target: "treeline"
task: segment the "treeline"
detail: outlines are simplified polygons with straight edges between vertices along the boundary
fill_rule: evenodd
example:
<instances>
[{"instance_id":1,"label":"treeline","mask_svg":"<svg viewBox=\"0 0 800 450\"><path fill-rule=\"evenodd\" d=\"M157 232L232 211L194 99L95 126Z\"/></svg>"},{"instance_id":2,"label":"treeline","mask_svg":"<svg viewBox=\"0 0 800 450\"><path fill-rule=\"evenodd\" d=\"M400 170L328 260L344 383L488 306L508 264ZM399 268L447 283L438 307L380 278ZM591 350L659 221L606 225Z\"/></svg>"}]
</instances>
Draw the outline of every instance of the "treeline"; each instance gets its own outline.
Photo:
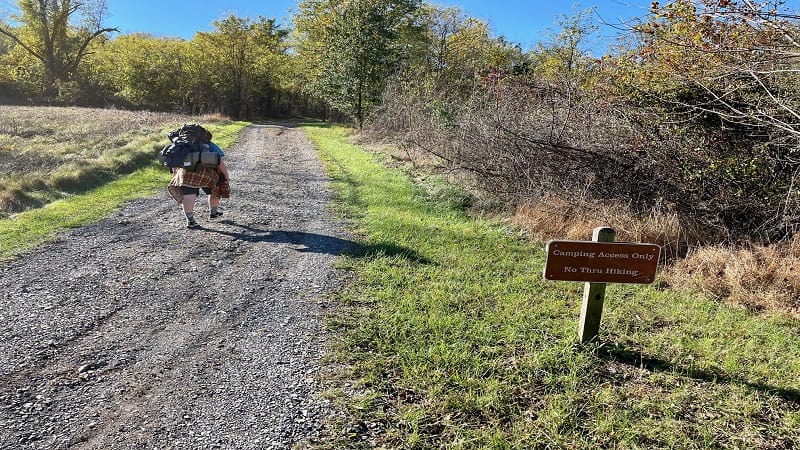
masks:
<instances>
[{"instance_id":1,"label":"treeline","mask_svg":"<svg viewBox=\"0 0 800 450\"><path fill-rule=\"evenodd\" d=\"M800 121L800 29L797 16L782 1L748 2L709 0L653 2L651 12L630 27L608 57L594 57L587 42L596 31L588 12L564 20L553 38L529 51L492 34L486 23L466 16L456 8L443 8L418 0L300 0L291 25L278 25L274 19L228 17L214 22L215 31L196 34L190 41L139 34L119 35L103 22L103 3L19 0L19 13L0 24L0 101L108 106L193 113L220 112L236 118L281 115L347 118L366 130L437 158L441 167L474 187L517 204L558 197L576 204L616 203L642 216L663 210L678 216L687 240L776 242L792 237L800 221L798 125Z\"/></svg>"},{"instance_id":2,"label":"treeline","mask_svg":"<svg viewBox=\"0 0 800 450\"><path fill-rule=\"evenodd\" d=\"M190 40L139 33L120 35L117 29L105 24L106 2L17 0L17 12L0 16L0 103L55 104L141 109L187 113L222 113L235 118L248 118L271 115L307 115L323 118L353 119L360 125L380 100L386 81L395 70L407 62L409 54L419 50L422 18L427 7L417 0L343 1L335 2L312 0L300 1L293 25L282 26L273 18L243 18L232 15L213 22L214 31L197 33ZM413 41L414 51L404 48Z\"/></svg>"},{"instance_id":3,"label":"treeline","mask_svg":"<svg viewBox=\"0 0 800 450\"><path fill-rule=\"evenodd\" d=\"M301 113L319 106L288 84L287 72L291 62L288 53L288 30L277 25L274 19L259 18L254 20L232 16L214 22L214 32L198 33L190 40L141 34L116 35L113 29L74 23L69 13L102 16L103 10L86 10L85 4L77 2L42 2L20 1L21 14L17 18L23 25L0 27L7 39L0 39L0 101L13 103L60 104L154 110L197 114L217 111L235 118L274 114Z\"/></svg>"},{"instance_id":4,"label":"treeline","mask_svg":"<svg viewBox=\"0 0 800 450\"><path fill-rule=\"evenodd\" d=\"M494 67L524 57L520 47L491 37L486 23L463 16L457 9L443 9L418 0L300 0L291 25L279 25L275 19L228 17L213 22L213 32L199 32L190 40L139 33L120 35L117 29L104 24L105 9L104 2L18 0L18 13L0 17L0 101L7 103L60 104L141 109L187 113L223 113L237 118L274 114L307 114L324 118L331 114L350 119L361 126L382 103L387 84L398 76L410 76L414 70L437 71L462 81L485 67Z\"/></svg>"}]
</instances>

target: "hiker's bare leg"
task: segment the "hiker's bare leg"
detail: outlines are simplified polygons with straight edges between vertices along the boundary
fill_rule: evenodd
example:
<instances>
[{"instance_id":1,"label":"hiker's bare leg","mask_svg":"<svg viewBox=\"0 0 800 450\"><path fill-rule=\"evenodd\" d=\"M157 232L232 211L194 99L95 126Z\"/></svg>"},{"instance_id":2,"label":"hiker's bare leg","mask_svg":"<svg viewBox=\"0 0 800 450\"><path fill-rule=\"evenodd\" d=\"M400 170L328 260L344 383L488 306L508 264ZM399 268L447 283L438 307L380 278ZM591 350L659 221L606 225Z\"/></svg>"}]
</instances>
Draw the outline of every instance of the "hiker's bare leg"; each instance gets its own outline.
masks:
<instances>
[{"instance_id":1,"label":"hiker's bare leg","mask_svg":"<svg viewBox=\"0 0 800 450\"><path fill-rule=\"evenodd\" d=\"M211 194L213 195L209 195L209 201L208 199L210 210L210 217L215 218L221 216L222 214L218 209L220 201L220 196Z\"/></svg>"},{"instance_id":2,"label":"hiker's bare leg","mask_svg":"<svg viewBox=\"0 0 800 450\"><path fill-rule=\"evenodd\" d=\"M182 204L183 212L188 215L193 213L193 210L197 195L183 195Z\"/></svg>"},{"instance_id":3,"label":"hiker's bare leg","mask_svg":"<svg viewBox=\"0 0 800 450\"><path fill-rule=\"evenodd\" d=\"M199 226L195 223L193 211L194 206L197 196L196 194L184 194L181 202L183 211L186 217L187 223L187 228L195 228Z\"/></svg>"}]
</instances>

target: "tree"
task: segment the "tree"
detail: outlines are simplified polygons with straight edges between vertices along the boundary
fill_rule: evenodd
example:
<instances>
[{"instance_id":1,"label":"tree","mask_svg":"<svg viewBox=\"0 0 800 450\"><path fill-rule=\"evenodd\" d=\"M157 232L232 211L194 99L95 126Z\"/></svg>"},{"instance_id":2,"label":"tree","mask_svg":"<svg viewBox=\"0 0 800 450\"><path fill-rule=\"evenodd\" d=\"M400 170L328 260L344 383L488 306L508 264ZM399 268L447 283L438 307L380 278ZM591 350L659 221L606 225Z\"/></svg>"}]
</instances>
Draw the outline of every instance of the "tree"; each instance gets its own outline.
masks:
<instances>
[{"instance_id":1,"label":"tree","mask_svg":"<svg viewBox=\"0 0 800 450\"><path fill-rule=\"evenodd\" d=\"M75 73L84 57L89 53L92 42L99 37L118 30L116 28L104 27L102 23L107 7L104 0L85 1L73 0L19 0L18 5L20 14L10 16L11 20L20 23L20 27L13 27L6 21L0 21L0 34L10 39L32 57L41 63L43 70L42 88L45 94L58 94L59 84L69 82Z\"/></svg>"},{"instance_id":2,"label":"tree","mask_svg":"<svg viewBox=\"0 0 800 450\"><path fill-rule=\"evenodd\" d=\"M598 31L598 27L591 22L592 9L578 12L570 17L564 16L557 22L559 30L551 33L553 37L548 41L539 43L536 48L529 54L536 76L553 81L557 80L567 84L582 83L590 80L595 67L594 61L587 48L587 42L592 35Z\"/></svg>"},{"instance_id":3,"label":"tree","mask_svg":"<svg viewBox=\"0 0 800 450\"><path fill-rule=\"evenodd\" d=\"M201 62L202 66L196 67L198 80L204 80L211 89L207 94L214 99L222 111L235 117L245 117L273 112L280 81L280 74L288 59L286 39L289 32L276 25L275 20L261 17L254 21L232 15L222 20L213 22L216 30L210 33L198 33L192 41L192 45L198 53L195 62Z\"/></svg>"},{"instance_id":4,"label":"tree","mask_svg":"<svg viewBox=\"0 0 800 450\"><path fill-rule=\"evenodd\" d=\"M768 242L791 237L800 226L800 193L797 188L800 177L800 87L800 24L799 17L789 12L783 1L675 0L664 5L654 2L649 17L635 28L635 43L618 57L606 59L607 79L616 81L618 97L627 104L642 136L647 137L642 154L655 171L670 174L663 181L672 188L662 190L663 196L706 228Z\"/></svg>"},{"instance_id":5,"label":"tree","mask_svg":"<svg viewBox=\"0 0 800 450\"><path fill-rule=\"evenodd\" d=\"M414 38L404 42L411 50L401 72L390 79L380 106L369 122L370 131L383 136L395 135L400 140L413 141L413 145L432 149L443 128L451 130L457 126L458 119L469 102L485 88L483 81L488 75L526 72L529 62L520 47L507 42L504 38L492 36L488 25L483 21L468 17L458 8L442 8L427 4L418 11L419 29Z\"/></svg>"},{"instance_id":6,"label":"tree","mask_svg":"<svg viewBox=\"0 0 800 450\"><path fill-rule=\"evenodd\" d=\"M403 38L412 34L415 27L415 14L421 5L419 0L307 0L300 3L300 11L295 20L297 34L299 38L298 53L303 63L303 67L309 70L307 90L354 119L361 128L366 118L380 102L387 81L400 66L404 57Z\"/></svg>"},{"instance_id":7,"label":"tree","mask_svg":"<svg viewBox=\"0 0 800 450\"><path fill-rule=\"evenodd\" d=\"M172 111L185 109L185 99L182 94L189 81L185 62L190 56L190 43L180 39L155 37L145 34L127 34L104 43L90 58L85 77L93 82L108 97L103 100L117 105L161 111Z\"/></svg>"},{"instance_id":8,"label":"tree","mask_svg":"<svg viewBox=\"0 0 800 450\"><path fill-rule=\"evenodd\" d=\"M468 94L472 91L476 79L483 72L497 70L509 72L516 70L525 65L525 59L519 46L510 44L502 37L493 37L487 23L481 20L465 16L459 8L441 8L429 6L425 9L422 20L426 34L426 52L428 64L420 68L427 72L425 76L435 79L435 89ZM412 78L416 80L420 75L418 71Z\"/></svg>"},{"instance_id":9,"label":"tree","mask_svg":"<svg viewBox=\"0 0 800 450\"><path fill-rule=\"evenodd\" d=\"M800 102L795 94L800 66L800 17L789 12L784 1L773 0L764 2L705 0L698 2L687 0L677 0L664 6L654 2L650 19L635 29L641 42L624 63L632 69L629 73L631 84L679 107L701 114L710 114L727 123L776 131L784 137L800 138Z\"/></svg>"}]
</instances>

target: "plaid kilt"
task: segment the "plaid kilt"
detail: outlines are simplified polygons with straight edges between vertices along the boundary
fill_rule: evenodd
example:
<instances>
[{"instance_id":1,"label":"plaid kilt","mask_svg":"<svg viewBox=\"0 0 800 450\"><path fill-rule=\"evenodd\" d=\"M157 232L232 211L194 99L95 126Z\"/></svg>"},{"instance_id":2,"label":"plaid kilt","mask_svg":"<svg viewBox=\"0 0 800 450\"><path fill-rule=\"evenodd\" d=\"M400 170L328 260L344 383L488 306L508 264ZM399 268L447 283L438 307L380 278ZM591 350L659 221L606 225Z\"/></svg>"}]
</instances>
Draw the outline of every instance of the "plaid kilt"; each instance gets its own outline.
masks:
<instances>
[{"instance_id":1,"label":"plaid kilt","mask_svg":"<svg viewBox=\"0 0 800 450\"><path fill-rule=\"evenodd\" d=\"M182 202L183 196L180 187L205 188L211 191L210 195L220 196L220 177L218 171L214 169L204 168L199 168L195 171L179 168L174 175L168 187L169 194L179 203ZM228 197L230 192L228 187Z\"/></svg>"}]
</instances>

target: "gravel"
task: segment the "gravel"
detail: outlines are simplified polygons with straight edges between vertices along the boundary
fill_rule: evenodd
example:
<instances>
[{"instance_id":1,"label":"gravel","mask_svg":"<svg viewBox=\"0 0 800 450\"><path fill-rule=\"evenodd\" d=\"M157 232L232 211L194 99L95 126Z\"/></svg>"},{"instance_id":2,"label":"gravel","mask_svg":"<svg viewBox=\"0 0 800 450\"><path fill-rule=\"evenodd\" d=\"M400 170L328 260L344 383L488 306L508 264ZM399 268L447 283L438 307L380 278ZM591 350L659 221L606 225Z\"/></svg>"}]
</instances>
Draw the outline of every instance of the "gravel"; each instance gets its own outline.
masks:
<instances>
[{"instance_id":1,"label":"gravel","mask_svg":"<svg viewBox=\"0 0 800 450\"><path fill-rule=\"evenodd\" d=\"M326 209L329 199L324 173L303 133L289 126L255 125L244 130L238 143L226 152L232 179L233 198L222 201L223 218L209 220L205 196L201 196L195 212L202 229L188 231L180 209L163 190L158 196L132 202L102 222L72 231L20 258L0 265L0 446L5 449L201 449L205 448L284 449L310 442L333 407L318 395L325 336L320 322L328 305L326 295L342 287L344 277L331 267L339 254L352 245Z\"/></svg>"}]
</instances>

